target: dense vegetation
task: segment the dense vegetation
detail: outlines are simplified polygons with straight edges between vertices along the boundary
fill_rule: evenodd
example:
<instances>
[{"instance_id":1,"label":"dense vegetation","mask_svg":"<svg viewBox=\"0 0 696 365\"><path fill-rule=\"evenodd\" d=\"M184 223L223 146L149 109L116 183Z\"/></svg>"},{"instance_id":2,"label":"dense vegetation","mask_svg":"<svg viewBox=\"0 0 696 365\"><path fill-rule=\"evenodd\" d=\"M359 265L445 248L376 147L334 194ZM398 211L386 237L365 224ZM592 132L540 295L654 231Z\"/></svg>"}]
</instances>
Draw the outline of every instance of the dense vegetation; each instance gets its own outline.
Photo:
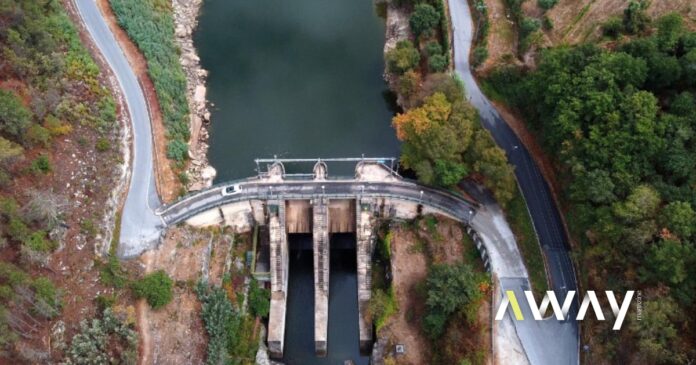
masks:
<instances>
[{"instance_id":1,"label":"dense vegetation","mask_svg":"<svg viewBox=\"0 0 696 365\"><path fill-rule=\"evenodd\" d=\"M187 142L189 137L188 106L186 95L186 79L179 62L179 50L174 40L174 27L171 1L163 0L111 0L111 5L119 22L147 59L149 75L154 84L168 136L167 156L178 162L184 161L187 157Z\"/></svg>"},{"instance_id":2,"label":"dense vegetation","mask_svg":"<svg viewBox=\"0 0 696 365\"><path fill-rule=\"evenodd\" d=\"M498 95L520 110L556 161L565 186L564 193L571 233L579 243L582 279L584 288L598 290L619 290L642 289L645 304L642 321L635 321L635 316L628 315L629 325L618 335L609 330L605 322L596 322L585 329L585 340L593 346L590 353L598 359L627 363L637 359L655 364L688 362L696 357L693 346L696 299L696 212L696 40L696 33L684 30L679 14L669 14L656 21L656 29L650 28L641 2L632 1L626 10L622 25L616 33L639 33L638 37L622 39L610 50L591 45L550 49L542 52L537 70L525 71L510 67L502 67L488 79Z\"/></svg>"},{"instance_id":3,"label":"dense vegetation","mask_svg":"<svg viewBox=\"0 0 696 365\"><path fill-rule=\"evenodd\" d=\"M413 11L410 18L410 26L417 40L416 44L409 40L402 40L385 55L387 69L391 76L391 87L399 96L399 103L406 110L394 117L392 122L399 140L403 141L401 161L403 166L414 171L422 183L451 187L455 185L464 177L476 177L492 190L500 203L504 205L512 199L516 190L514 175L503 151L495 145L489 133L481 127L476 112L465 99L463 86L456 76L448 73L450 52L448 41L448 28L436 26L447 21L446 15L440 9L444 6L441 2L405 1L401 5Z\"/></svg>"},{"instance_id":4,"label":"dense vegetation","mask_svg":"<svg viewBox=\"0 0 696 365\"><path fill-rule=\"evenodd\" d=\"M391 246L392 234L390 231L377 241L377 247L373 256L372 282L371 295L370 301L368 305L367 316L374 324L376 331L378 331L385 325L388 318L397 312L398 308L391 280L387 279L391 277Z\"/></svg>"},{"instance_id":5,"label":"dense vegetation","mask_svg":"<svg viewBox=\"0 0 696 365\"><path fill-rule=\"evenodd\" d=\"M116 316L111 309L108 308L104 310L101 318L94 318L90 321L82 320L80 327L80 332L73 337L70 347L67 352L66 365L77 364L104 364L108 363L131 364L137 364L138 337L133 324L126 323L123 319Z\"/></svg>"},{"instance_id":6,"label":"dense vegetation","mask_svg":"<svg viewBox=\"0 0 696 365\"><path fill-rule=\"evenodd\" d=\"M427 292L426 297L427 312L423 322L424 330L431 339L438 339L443 335L449 322L454 314L461 311L468 322L476 322L479 307L484 295L481 286L488 282L486 275L474 272L471 266L463 263L452 265L438 264L431 266L426 283Z\"/></svg>"},{"instance_id":7,"label":"dense vegetation","mask_svg":"<svg viewBox=\"0 0 696 365\"><path fill-rule=\"evenodd\" d=\"M116 123L116 107L109 91L99 81L99 69L83 45L77 31L59 2L54 0L26 1L1 0L0 5L0 141L0 252L4 261L0 262L0 353L6 361L26 361L40 363L49 361L49 353L28 343L44 336L42 329L53 319L61 315L65 293L51 282L46 266L50 256L61 243L62 237L59 233L70 219L66 214L71 207L61 192L50 188L55 164L69 138L74 138L84 151L93 151L92 139L100 139L108 150ZM11 344L22 339L21 350L4 357ZM81 130L80 136L71 136L75 129Z\"/></svg>"},{"instance_id":8,"label":"dense vegetation","mask_svg":"<svg viewBox=\"0 0 696 365\"><path fill-rule=\"evenodd\" d=\"M495 145L489 133L480 125L476 111L466 100L461 82L453 76L445 74L433 74L427 76L426 80L419 85L417 90L403 94L411 96L412 108L394 117L392 122L399 140L403 141L401 161L404 166L415 171L421 182L447 187L454 186L463 178L471 175L480 177L485 185L492 190L500 203L504 205L511 200L517 190L512 169L503 151ZM400 80L405 81L410 76L406 75Z\"/></svg>"},{"instance_id":9,"label":"dense vegetation","mask_svg":"<svg viewBox=\"0 0 696 365\"><path fill-rule=\"evenodd\" d=\"M208 335L208 346L206 364L253 364L258 346L258 334L255 329L254 318L239 309L241 304L235 305L231 302L227 292L221 288L210 286L201 280L196 287L197 296L202 303L201 315ZM253 305L253 311L259 311L259 305ZM256 289L250 288L251 292Z\"/></svg>"}]
</instances>

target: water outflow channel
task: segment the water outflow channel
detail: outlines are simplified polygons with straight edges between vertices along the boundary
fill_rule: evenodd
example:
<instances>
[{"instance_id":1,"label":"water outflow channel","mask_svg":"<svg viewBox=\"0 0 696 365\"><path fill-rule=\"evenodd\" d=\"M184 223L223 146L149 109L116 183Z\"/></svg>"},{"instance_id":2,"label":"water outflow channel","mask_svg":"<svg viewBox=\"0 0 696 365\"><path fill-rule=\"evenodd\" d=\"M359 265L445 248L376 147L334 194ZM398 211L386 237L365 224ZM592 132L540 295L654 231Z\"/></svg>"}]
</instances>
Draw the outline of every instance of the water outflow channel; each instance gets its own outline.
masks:
<instances>
[{"instance_id":1,"label":"water outflow channel","mask_svg":"<svg viewBox=\"0 0 696 365\"><path fill-rule=\"evenodd\" d=\"M205 0L194 41L203 67L210 72L208 79L208 99L213 104L209 159L218 172L217 182L254 175L254 158L274 156L296 158L320 157L399 156L399 146L390 123L393 112L382 76L383 69L384 23L375 13L372 1L331 0L255 1ZM314 356L313 327L313 280L311 250L302 250L301 245L291 253L284 361L287 365L339 364L350 358L357 364L367 364L367 358L359 355L355 250L349 248L331 250L328 357L320 359ZM352 175L352 166L329 166L329 174ZM308 238L290 236L290 245ZM354 241L354 235L331 240L332 248L336 239Z\"/></svg>"}]
</instances>

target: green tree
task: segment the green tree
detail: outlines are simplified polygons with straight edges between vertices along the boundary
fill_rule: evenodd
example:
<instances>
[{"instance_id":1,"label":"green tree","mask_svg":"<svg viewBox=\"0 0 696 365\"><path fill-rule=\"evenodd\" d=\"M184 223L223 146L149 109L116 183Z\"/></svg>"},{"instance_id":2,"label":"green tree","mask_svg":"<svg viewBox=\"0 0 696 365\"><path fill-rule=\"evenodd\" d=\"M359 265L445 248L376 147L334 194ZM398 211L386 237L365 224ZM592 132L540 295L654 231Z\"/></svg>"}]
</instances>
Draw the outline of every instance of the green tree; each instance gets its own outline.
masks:
<instances>
[{"instance_id":1,"label":"green tree","mask_svg":"<svg viewBox=\"0 0 696 365\"><path fill-rule=\"evenodd\" d=\"M638 351L637 357L649 363L654 364L672 364L687 363L685 356L677 350L678 338L678 332L673 323L676 320L684 319L683 313L670 297L656 297L644 302L643 317L641 321L631 321L631 329L638 337L637 347Z\"/></svg>"},{"instance_id":2,"label":"green tree","mask_svg":"<svg viewBox=\"0 0 696 365\"><path fill-rule=\"evenodd\" d=\"M623 29L622 19L618 17L611 17L603 23L601 27L604 35L614 39L618 37Z\"/></svg>"},{"instance_id":3,"label":"green tree","mask_svg":"<svg viewBox=\"0 0 696 365\"><path fill-rule=\"evenodd\" d=\"M399 79L398 89L398 93L409 101L420 89L422 79L419 73L413 70L409 70L404 73Z\"/></svg>"},{"instance_id":4,"label":"green tree","mask_svg":"<svg viewBox=\"0 0 696 365\"><path fill-rule=\"evenodd\" d=\"M631 0L624 12L623 22L625 30L630 34L634 34L645 31L650 21L650 17L646 14L646 10L649 5L649 2L645 0Z\"/></svg>"},{"instance_id":5,"label":"green tree","mask_svg":"<svg viewBox=\"0 0 696 365\"><path fill-rule=\"evenodd\" d=\"M657 21L658 34L657 32L657 40L660 50L670 53L675 51L676 46L677 46L683 31L683 21L681 16L677 13L670 13L663 16Z\"/></svg>"},{"instance_id":6,"label":"green tree","mask_svg":"<svg viewBox=\"0 0 696 365\"><path fill-rule=\"evenodd\" d=\"M681 238L688 239L696 232L696 214L690 204L686 202L671 202L662 211L661 217L664 225L672 232Z\"/></svg>"},{"instance_id":7,"label":"green tree","mask_svg":"<svg viewBox=\"0 0 696 365\"><path fill-rule=\"evenodd\" d=\"M145 298L149 304L154 309L161 308L170 302L172 298L172 287L173 283L172 279L168 276L164 270L158 270L133 283L132 287L134 294L137 298Z\"/></svg>"},{"instance_id":8,"label":"green tree","mask_svg":"<svg viewBox=\"0 0 696 365\"><path fill-rule=\"evenodd\" d=\"M543 9L547 10L552 8L557 4L558 0L537 0L538 5Z\"/></svg>"},{"instance_id":9,"label":"green tree","mask_svg":"<svg viewBox=\"0 0 696 365\"><path fill-rule=\"evenodd\" d=\"M651 246L647 256L646 263L641 270L641 277L643 281L652 282L663 282L673 286L679 286L688 278L688 274L687 270L688 266L695 256L696 252L692 244L685 244L675 240L665 239Z\"/></svg>"},{"instance_id":10,"label":"green tree","mask_svg":"<svg viewBox=\"0 0 696 365\"><path fill-rule=\"evenodd\" d=\"M409 22L412 31L418 36L422 34L428 36L432 31L440 22L440 14L432 5L425 3L420 3L415 5L413 13L410 17Z\"/></svg>"},{"instance_id":11,"label":"green tree","mask_svg":"<svg viewBox=\"0 0 696 365\"><path fill-rule=\"evenodd\" d=\"M431 339L438 339L444 332L446 323L449 316L462 309L468 304L480 302L484 294L481 290L481 285L489 280L482 274L475 273L469 265L461 263L455 265L435 264L431 267L426 281L427 292L426 297L426 314L423 321L424 330Z\"/></svg>"},{"instance_id":12,"label":"green tree","mask_svg":"<svg viewBox=\"0 0 696 365\"><path fill-rule=\"evenodd\" d=\"M434 166L434 174L437 180L437 185L448 187L453 186L460 182L469 172L465 164L443 160L436 160Z\"/></svg>"},{"instance_id":13,"label":"green tree","mask_svg":"<svg viewBox=\"0 0 696 365\"><path fill-rule=\"evenodd\" d=\"M619 202L614 204L614 214L619 218L629 223L634 223L643 220L655 217L657 211L661 202L658 192L652 187L648 185L640 185L634 189L624 202Z\"/></svg>"},{"instance_id":14,"label":"green tree","mask_svg":"<svg viewBox=\"0 0 696 365\"><path fill-rule=\"evenodd\" d=\"M386 55L387 67L389 71L393 73L402 74L418 66L420 59L420 54L411 41L403 40L397 43L395 48L388 51Z\"/></svg>"},{"instance_id":15,"label":"green tree","mask_svg":"<svg viewBox=\"0 0 696 365\"><path fill-rule=\"evenodd\" d=\"M447 68L449 64L448 57L445 55L439 54L435 54L437 55L430 56L428 60L429 69L433 72L443 72Z\"/></svg>"},{"instance_id":16,"label":"green tree","mask_svg":"<svg viewBox=\"0 0 696 365\"><path fill-rule=\"evenodd\" d=\"M425 49L426 55L429 56L438 55L443 53L443 51L442 47L440 43L436 41L431 41L426 44Z\"/></svg>"},{"instance_id":17,"label":"green tree","mask_svg":"<svg viewBox=\"0 0 696 365\"><path fill-rule=\"evenodd\" d=\"M540 29L541 25L540 21L537 19L526 17L522 21L519 26L520 30L520 37L524 39L536 31Z\"/></svg>"},{"instance_id":18,"label":"green tree","mask_svg":"<svg viewBox=\"0 0 696 365\"><path fill-rule=\"evenodd\" d=\"M459 100L452 104L443 93L437 92L424 100L424 104L394 117L392 123L397 131L397 137L404 142L402 150L402 160L405 166L416 171L420 180L427 184L450 183L467 170L463 165L463 154L470 143L475 125L476 114L472 107L465 104L463 100ZM441 166L456 167L455 171L448 171ZM436 161L440 161L441 168L436 169Z\"/></svg>"},{"instance_id":19,"label":"green tree","mask_svg":"<svg viewBox=\"0 0 696 365\"><path fill-rule=\"evenodd\" d=\"M680 62L681 64L683 77L686 83L692 87L696 87L696 48L694 48L680 58Z\"/></svg>"},{"instance_id":20,"label":"green tree","mask_svg":"<svg viewBox=\"0 0 696 365\"><path fill-rule=\"evenodd\" d=\"M31 112L22 104L20 100L13 92L0 89L0 130L13 136L21 140L24 133L31 123Z\"/></svg>"}]
</instances>

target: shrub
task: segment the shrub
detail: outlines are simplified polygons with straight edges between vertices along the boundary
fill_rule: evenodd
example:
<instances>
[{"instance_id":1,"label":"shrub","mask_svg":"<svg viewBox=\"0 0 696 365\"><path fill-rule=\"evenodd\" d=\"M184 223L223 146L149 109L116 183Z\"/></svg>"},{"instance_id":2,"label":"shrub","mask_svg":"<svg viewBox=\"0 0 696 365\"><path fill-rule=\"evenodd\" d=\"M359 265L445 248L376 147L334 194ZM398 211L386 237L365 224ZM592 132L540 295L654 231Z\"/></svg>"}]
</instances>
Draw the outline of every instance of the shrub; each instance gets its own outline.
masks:
<instances>
[{"instance_id":1,"label":"shrub","mask_svg":"<svg viewBox=\"0 0 696 365\"><path fill-rule=\"evenodd\" d=\"M415 7L413 12L409 20L409 23L412 31L418 36L422 34L428 36L434 27L438 25L440 20L440 14L433 6L426 3L418 3Z\"/></svg>"},{"instance_id":2,"label":"shrub","mask_svg":"<svg viewBox=\"0 0 696 365\"><path fill-rule=\"evenodd\" d=\"M411 41L404 40L398 42L395 48L388 51L386 57L388 70L393 73L402 74L416 67L420 61L420 54Z\"/></svg>"},{"instance_id":3,"label":"shrub","mask_svg":"<svg viewBox=\"0 0 696 365\"><path fill-rule=\"evenodd\" d=\"M46 233L43 231L36 231L27 237L24 241L24 245L33 250L39 252L48 252L54 247L51 241L46 239Z\"/></svg>"},{"instance_id":4,"label":"shrub","mask_svg":"<svg viewBox=\"0 0 696 365\"><path fill-rule=\"evenodd\" d=\"M520 37L524 39L539 29L541 25L538 19L531 18L525 17L519 25L520 29Z\"/></svg>"},{"instance_id":5,"label":"shrub","mask_svg":"<svg viewBox=\"0 0 696 365\"><path fill-rule=\"evenodd\" d=\"M98 230L98 229L94 222L90 219L86 219L81 222L80 223L81 233L82 233L89 237L93 237L97 234Z\"/></svg>"},{"instance_id":6,"label":"shrub","mask_svg":"<svg viewBox=\"0 0 696 365\"><path fill-rule=\"evenodd\" d=\"M436 54L436 55L431 56L428 61L429 69L433 72L443 72L447 68L449 64L448 57L444 55L440 54Z\"/></svg>"},{"instance_id":7,"label":"shrub","mask_svg":"<svg viewBox=\"0 0 696 365\"><path fill-rule=\"evenodd\" d=\"M269 313L270 307L270 290L260 287L256 280L251 280L249 287L249 301L248 305L250 310L253 315L261 317L267 317Z\"/></svg>"},{"instance_id":8,"label":"shrub","mask_svg":"<svg viewBox=\"0 0 696 365\"><path fill-rule=\"evenodd\" d=\"M95 147L98 152L104 152L108 151L111 147L110 142L107 138L102 137L97 140Z\"/></svg>"},{"instance_id":9,"label":"shrub","mask_svg":"<svg viewBox=\"0 0 696 365\"><path fill-rule=\"evenodd\" d=\"M51 164L49 159L48 156L44 155L40 155L32 162L31 167L31 171L35 173L43 173L45 174L51 171Z\"/></svg>"},{"instance_id":10,"label":"shrub","mask_svg":"<svg viewBox=\"0 0 696 365\"><path fill-rule=\"evenodd\" d=\"M209 339L207 353L206 364L218 364L225 363L229 357L227 353L227 348L232 330L234 325L234 319L235 311L224 290L217 288L209 288L206 282L199 282L196 288L196 292L199 299L202 303L201 310L201 314Z\"/></svg>"},{"instance_id":11,"label":"shrub","mask_svg":"<svg viewBox=\"0 0 696 365\"><path fill-rule=\"evenodd\" d=\"M472 64L475 68L483 64L488 57L488 50L486 46L478 46L473 50Z\"/></svg>"},{"instance_id":12,"label":"shrub","mask_svg":"<svg viewBox=\"0 0 696 365\"><path fill-rule=\"evenodd\" d=\"M168 142L167 147L167 157L171 159L176 161L181 162L186 160L188 156L188 145L180 139L175 139Z\"/></svg>"},{"instance_id":13,"label":"shrub","mask_svg":"<svg viewBox=\"0 0 696 365\"><path fill-rule=\"evenodd\" d=\"M645 0L631 0L624 12L623 23L625 31L631 34L635 34L646 30L650 21L650 19L646 12L649 5L649 2Z\"/></svg>"},{"instance_id":14,"label":"shrub","mask_svg":"<svg viewBox=\"0 0 696 365\"><path fill-rule=\"evenodd\" d=\"M427 55L430 56L441 54L444 52L440 43L436 41L431 41L426 44L425 49Z\"/></svg>"},{"instance_id":15,"label":"shrub","mask_svg":"<svg viewBox=\"0 0 696 365\"><path fill-rule=\"evenodd\" d=\"M55 136L66 135L72 131L72 127L68 124L63 124L58 118L53 115L48 115L45 119L44 123L44 127L48 130L51 136Z\"/></svg>"},{"instance_id":16,"label":"shrub","mask_svg":"<svg viewBox=\"0 0 696 365\"><path fill-rule=\"evenodd\" d=\"M390 316L397 312L398 306L393 292L393 288L391 286L386 290L376 289L372 291L372 295L368 304L368 313L374 324L377 331L385 325Z\"/></svg>"},{"instance_id":17,"label":"shrub","mask_svg":"<svg viewBox=\"0 0 696 365\"><path fill-rule=\"evenodd\" d=\"M558 0L537 0L538 5L543 9L548 10L554 7L558 2Z\"/></svg>"},{"instance_id":18,"label":"shrub","mask_svg":"<svg viewBox=\"0 0 696 365\"><path fill-rule=\"evenodd\" d=\"M36 297L42 300L46 303L56 308L60 305L59 300L59 296L58 291L52 281L45 277L37 277L32 284Z\"/></svg>"},{"instance_id":19,"label":"shrub","mask_svg":"<svg viewBox=\"0 0 696 365\"><path fill-rule=\"evenodd\" d=\"M548 31L552 30L554 26L552 21L551 18L546 15L545 14L542 18L542 20L541 25L544 30Z\"/></svg>"},{"instance_id":20,"label":"shrub","mask_svg":"<svg viewBox=\"0 0 696 365\"><path fill-rule=\"evenodd\" d=\"M621 19L617 17L611 17L601 25L602 33L606 36L612 38L617 38L620 34L623 29L623 24Z\"/></svg>"},{"instance_id":21,"label":"shrub","mask_svg":"<svg viewBox=\"0 0 696 365\"><path fill-rule=\"evenodd\" d=\"M8 233L11 238L16 241L23 241L29 237L30 231L26 224L18 218L12 217L9 222L8 227Z\"/></svg>"},{"instance_id":22,"label":"shrub","mask_svg":"<svg viewBox=\"0 0 696 365\"><path fill-rule=\"evenodd\" d=\"M20 139L24 132L29 126L31 122L31 113L21 102L18 96L14 92L10 91L0 90L0 130Z\"/></svg>"},{"instance_id":23,"label":"shrub","mask_svg":"<svg viewBox=\"0 0 696 365\"><path fill-rule=\"evenodd\" d=\"M128 282L128 278L126 273L121 266L120 262L116 256L110 255L106 263L102 264L100 268L100 278L102 283L108 286L112 286L116 288L121 288L125 286Z\"/></svg>"},{"instance_id":24,"label":"shrub","mask_svg":"<svg viewBox=\"0 0 696 365\"><path fill-rule=\"evenodd\" d=\"M133 284L133 292L137 298L145 298L149 304L154 310L162 307L170 302L172 298L172 288L173 282L169 276L162 270L157 271L147 275Z\"/></svg>"},{"instance_id":25,"label":"shrub","mask_svg":"<svg viewBox=\"0 0 696 365\"><path fill-rule=\"evenodd\" d=\"M116 317L109 307L103 311L102 319L94 318L90 322L83 320L80 324L80 332L74 336L67 352L66 365L79 364L108 364L113 363L134 364L137 360L137 351L138 339L137 332Z\"/></svg>"},{"instance_id":26,"label":"shrub","mask_svg":"<svg viewBox=\"0 0 696 365\"><path fill-rule=\"evenodd\" d=\"M35 145L40 145L44 147L50 146L51 135L49 130L38 124L32 124L28 129L26 133L26 138L29 143Z\"/></svg>"},{"instance_id":27,"label":"shrub","mask_svg":"<svg viewBox=\"0 0 696 365\"><path fill-rule=\"evenodd\" d=\"M116 302L116 296L113 294L107 295L109 294L104 294L106 295L98 295L95 299L98 308L103 311L104 310L108 308L112 308L113 306Z\"/></svg>"}]
</instances>

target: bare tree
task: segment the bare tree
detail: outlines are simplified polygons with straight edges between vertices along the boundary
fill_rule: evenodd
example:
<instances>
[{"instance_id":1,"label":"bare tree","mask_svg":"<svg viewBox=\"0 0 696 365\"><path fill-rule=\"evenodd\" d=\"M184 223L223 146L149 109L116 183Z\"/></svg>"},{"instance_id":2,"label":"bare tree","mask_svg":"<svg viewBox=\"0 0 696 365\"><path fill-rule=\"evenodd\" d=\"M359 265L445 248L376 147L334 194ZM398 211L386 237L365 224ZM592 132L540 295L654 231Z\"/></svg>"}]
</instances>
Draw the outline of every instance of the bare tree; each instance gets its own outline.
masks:
<instances>
[{"instance_id":1,"label":"bare tree","mask_svg":"<svg viewBox=\"0 0 696 365\"><path fill-rule=\"evenodd\" d=\"M41 191L39 190L31 190L28 194L30 198L29 202L23 207L23 212L24 216L27 220L39 223L49 229L55 226L60 221L60 217L64 209L68 204L67 199L63 196L57 194L50 190Z\"/></svg>"}]
</instances>

